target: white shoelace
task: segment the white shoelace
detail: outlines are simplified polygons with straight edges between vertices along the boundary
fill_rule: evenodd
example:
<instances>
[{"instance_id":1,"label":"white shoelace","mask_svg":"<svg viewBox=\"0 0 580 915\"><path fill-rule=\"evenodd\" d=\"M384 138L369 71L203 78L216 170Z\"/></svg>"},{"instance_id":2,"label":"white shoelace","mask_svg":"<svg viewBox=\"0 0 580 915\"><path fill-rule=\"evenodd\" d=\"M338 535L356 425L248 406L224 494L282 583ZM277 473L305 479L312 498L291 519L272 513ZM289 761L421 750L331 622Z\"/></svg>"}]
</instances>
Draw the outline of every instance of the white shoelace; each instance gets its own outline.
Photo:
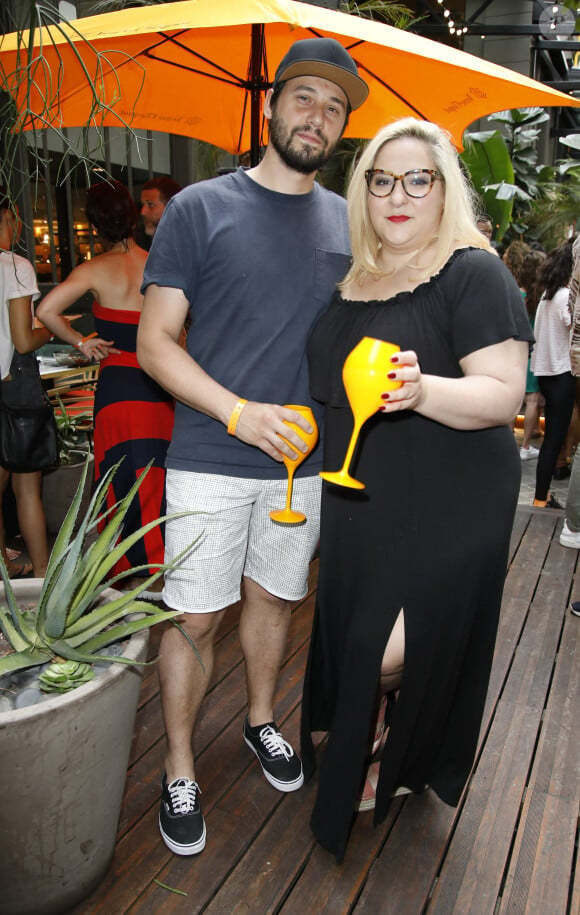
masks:
<instances>
[{"instance_id":1,"label":"white shoelace","mask_svg":"<svg viewBox=\"0 0 580 915\"><path fill-rule=\"evenodd\" d=\"M194 810L196 798L196 794L199 789L195 782L187 778L182 777L175 780L168 785L168 790L172 803L173 811L178 814L190 813Z\"/></svg>"},{"instance_id":2,"label":"white shoelace","mask_svg":"<svg viewBox=\"0 0 580 915\"><path fill-rule=\"evenodd\" d=\"M260 730L259 735L260 740L271 755L275 757L284 756L288 761L294 754L292 747L282 736L280 732L276 731L271 725L267 725Z\"/></svg>"}]
</instances>

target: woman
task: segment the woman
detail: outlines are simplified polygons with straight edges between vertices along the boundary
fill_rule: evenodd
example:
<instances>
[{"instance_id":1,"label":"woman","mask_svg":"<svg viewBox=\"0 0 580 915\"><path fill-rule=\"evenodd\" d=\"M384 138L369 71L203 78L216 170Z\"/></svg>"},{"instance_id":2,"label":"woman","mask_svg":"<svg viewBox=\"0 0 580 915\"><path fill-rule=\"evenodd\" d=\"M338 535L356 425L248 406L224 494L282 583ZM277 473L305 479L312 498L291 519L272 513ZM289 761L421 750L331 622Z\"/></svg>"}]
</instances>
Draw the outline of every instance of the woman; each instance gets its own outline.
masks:
<instances>
[{"instance_id":1,"label":"woman","mask_svg":"<svg viewBox=\"0 0 580 915\"><path fill-rule=\"evenodd\" d=\"M76 346L89 358L102 360L95 400L95 482L99 481L111 466L124 458L108 497L109 507L126 495L140 472L153 460L153 465L127 517L124 529L125 535L160 517L165 511L165 457L173 426L174 401L139 366L136 356L136 339L143 298L140 291L147 254L134 242L133 231L138 219L137 209L126 188L118 182L102 182L91 187L87 194L86 213L90 223L103 241L105 253L76 267L67 278L44 298L38 309L39 316L58 337ZM153 572L164 559L163 531L158 525L126 553L112 571L116 575L135 568L137 579ZM88 291L95 297L93 312L98 337L86 340L63 318L63 312ZM130 587L137 583L131 576L123 580L123 587ZM156 583L160 598L161 582Z\"/></svg>"},{"instance_id":2,"label":"woman","mask_svg":"<svg viewBox=\"0 0 580 915\"><path fill-rule=\"evenodd\" d=\"M39 295L34 268L27 260L11 251L20 237L20 221L12 209L6 189L0 186L0 355L1 399L11 405L21 407L39 406L47 402L42 384L34 351L49 341L51 334L46 328L33 328L33 302ZM0 467L0 501L6 491L11 475L19 527L32 563L13 563L5 544L4 524L0 524L0 550L11 578L25 577L31 574L38 578L45 575L48 559L46 521L41 498L42 470L20 473Z\"/></svg>"},{"instance_id":3,"label":"woman","mask_svg":"<svg viewBox=\"0 0 580 915\"><path fill-rule=\"evenodd\" d=\"M571 373L570 352L571 313L568 305L570 280L572 269L572 240L569 240L547 255L540 269L539 282L544 291L539 303L534 327L537 343L531 358L531 370L538 379L540 390L545 400L544 412L545 420L544 437L538 457L534 505L540 507L563 508L549 491L560 451L566 440L575 402L576 380Z\"/></svg>"},{"instance_id":4,"label":"woman","mask_svg":"<svg viewBox=\"0 0 580 915\"><path fill-rule=\"evenodd\" d=\"M472 199L448 136L435 125L409 118L383 128L362 154L347 196L354 263L330 306L314 328L308 347L313 395L325 403L325 469L340 467L353 422L340 375L345 358L364 335L391 341L402 349L388 377L402 382L400 389L383 393L384 407L364 425L353 473L367 485L363 493L325 484L323 495L318 603L305 682L302 732L305 773L310 776L315 766L311 731L329 731L311 824L319 842L342 859L354 810L375 808L375 822L384 819L390 796L398 789L420 791L429 784L446 803L457 804L474 758L492 658L512 524L520 483L520 461L511 426L523 395L531 330L516 282L476 227ZM380 742L374 719L381 695L397 695L387 706L387 729L380 761L368 766L369 747Z\"/></svg>"},{"instance_id":5,"label":"woman","mask_svg":"<svg viewBox=\"0 0 580 915\"><path fill-rule=\"evenodd\" d=\"M538 380L533 374L530 368L530 358L527 371L525 397L525 406L522 443L520 449L520 457L523 461L538 458L539 450L531 444L533 436L539 427L540 414L545 402L540 390ZM539 279L539 270L546 256L543 251L531 250L524 258L519 271L519 285L524 294L527 313L533 328L540 294L538 287Z\"/></svg>"},{"instance_id":6,"label":"woman","mask_svg":"<svg viewBox=\"0 0 580 915\"><path fill-rule=\"evenodd\" d=\"M509 244L502 257L504 262L518 283L521 289L520 274L525 258L532 250L527 243L520 239L517 239Z\"/></svg>"}]
</instances>

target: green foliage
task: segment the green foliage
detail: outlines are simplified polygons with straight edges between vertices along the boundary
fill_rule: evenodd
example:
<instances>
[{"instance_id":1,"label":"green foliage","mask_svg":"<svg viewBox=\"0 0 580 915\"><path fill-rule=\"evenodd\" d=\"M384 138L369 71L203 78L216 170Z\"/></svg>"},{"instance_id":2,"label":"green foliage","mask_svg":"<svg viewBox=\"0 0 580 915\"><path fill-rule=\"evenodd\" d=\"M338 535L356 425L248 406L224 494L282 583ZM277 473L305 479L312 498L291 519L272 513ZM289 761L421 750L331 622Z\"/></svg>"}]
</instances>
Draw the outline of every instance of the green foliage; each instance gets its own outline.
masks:
<instances>
[{"instance_id":1,"label":"green foliage","mask_svg":"<svg viewBox=\"0 0 580 915\"><path fill-rule=\"evenodd\" d=\"M94 679L95 674L91 665L84 662L70 661L55 661L39 675L39 684L42 692L65 693Z\"/></svg>"},{"instance_id":2,"label":"green foliage","mask_svg":"<svg viewBox=\"0 0 580 915\"><path fill-rule=\"evenodd\" d=\"M120 591L113 597L102 594L123 578L147 570L147 566L132 568L109 579L110 571L127 550L168 517L158 519L120 540L125 516L151 465L140 476L126 497L102 514L109 487L120 465L113 466L99 483L76 535L74 533L86 478L90 465L87 461L76 493L53 547L36 609L32 611L19 609L6 567L0 555L0 572L4 585L5 605L0 606L0 627L13 652L0 659L0 676L57 659L90 664L96 660L134 664L129 658L99 654L104 647L129 638L134 634L163 621L172 620L179 612L163 611L138 597L168 569L178 565L194 546L194 542L178 555L172 563L160 565L155 573L142 579L132 590ZM105 521L101 531L97 529L98 520ZM184 512L170 517L181 517L191 513Z\"/></svg>"},{"instance_id":3,"label":"green foliage","mask_svg":"<svg viewBox=\"0 0 580 915\"><path fill-rule=\"evenodd\" d=\"M413 11L403 4L384 0L343 0L339 4L339 9L344 12L373 20L380 21L397 28L408 29L416 25L426 18L426 14L415 18Z\"/></svg>"},{"instance_id":4,"label":"green foliage","mask_svg":"<svg viewBox=\"0 0 580 915\"><path fill-rule=\"evenodd\" d=\"M554 169L547 170L545 178L539 186L539 193L532 205L529 217L530 235L539 239L547 251L552 250L566 240L571 233L577 234L580 215L580 162L576 160L560 160Z\"/></svg>"},{"instance_id":5,"label":"green foliage","mask_svg":"<svg viewBox=\"0 0 580 915\"><path fill-rule=\"evenodd\" d=\"M337 146L335 152L331 158L317 174L317 180L325 187L342 196L346 194L351 175L359 154L367 141L363 139L349 138L343 138Z\"/></svg>"},{"instance_id":6,"label":"green foliage","mask_svg":"<svg viewBox=\"0 0 580 915\"><path fill-rule=\"evenodd\" d=\"M68 175L78 169L84 172L88 183L91 171L97 164L101 169L105 156L103 117L112 107L99 91L102 75L112 67L106 54L97 52L73 23L62 23L54 5L47 0L29 0L24 14L25 24L14 21L17 46L16 62L12 70L8 70L0 63L0 181L9 191L30 182L35 185L43 179L50 162L44 152L42 129L49 125L61 142L64 153L60 161L57 177L57 185L63 183ZM92 103L78 141L70 137L66 129L53 126L51 112L58 105L60 89L59 67L47 68L44 52L34 55L30 53L44 26L52 27L48 37L43 39L54 51L62 70L63 60L56 37L64 37L74 52L82 73L82 80L91 90ZM96 72L89 72L83 61L82 50L90 47L96 59ZM114 105L121 99L121 88L118 80L114 91L110 96ZM22 133L28 131L29 143L24 145ZM31 100L40 96L40 107ZM0 34L0 48L5 41ZM117 114L120 123L128 124ZM72 38L81 39L77 45Z\"/></svg>"},{"instance_id":7,"label":"green foliage","mask_svg":"<svg viewBox=\"0 0 580 915\"><path fill-rule=\"evenodd\" d=\"M501 130L465 135L466 153L461 155L469 170L475 187L481 196L487 209L498 226L496 240L500 240L506 245L523 235L530 236L535 201L541 196L543 184L553 178L554 170L538 162L538 143L541 133L541 126L550 118L543 108L533 107L500 112L490 116L489 120L500 125ZM473 154L474 145L478 151ZM488 168L483 165L487 160Z\"/></svg>"},{"instance_id":8,"label":"green foliage","mask_svg":"<svg viewBox=\"0 0 580 915\"><path fill-rule=\"evenodd\" d=\"M54 411L57 431L57 442L60 465L70 465L80 463L86 459L87 448L86 443L86 424L92 421L92 414L89 410L75 415L67 413L66 409L60 397L57 395L59 409Z\"/></svg>"},{"instance_id":9,"label":"green foliage","mask_svg":"<svg viewBox=\"0 0 580 915\"><path fill-rule=\"evenodd\" d=\"M513 208L514 172L507 146L499 130L474 133L466 133L464 139L465 150L460 156L468 170L473 184L481 197L484 211L488 213L494 226L494 237L497 241L502 238L509 225Z\"/></svg>"}]
</instances>

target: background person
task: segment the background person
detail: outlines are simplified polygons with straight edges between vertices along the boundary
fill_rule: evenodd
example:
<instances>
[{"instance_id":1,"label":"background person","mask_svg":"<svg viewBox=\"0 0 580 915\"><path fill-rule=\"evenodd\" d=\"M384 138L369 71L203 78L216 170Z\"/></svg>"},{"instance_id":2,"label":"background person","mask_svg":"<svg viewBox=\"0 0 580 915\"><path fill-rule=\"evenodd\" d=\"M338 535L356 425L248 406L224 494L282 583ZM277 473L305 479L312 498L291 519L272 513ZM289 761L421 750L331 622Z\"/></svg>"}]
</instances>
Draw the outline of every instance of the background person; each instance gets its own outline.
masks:
<instances>
[{"instance_id":1,"label":"background person","mask_svg":"<svg viewBox=\"0 0 580 915\"><path fill-rule=\"evenodd\" d=\"M497 255L498 253L493 244L493 223L491 217L484 213L479 215L476 220L476 225L479 231L487 238L490 243L490 250Z\"/></svg>"},{"instance_id":2,"label":"background person","mask_svg":"<svg viewBox=\"0 0 580 915\"><path fill-rule=\"evenodd\" d=\"M174 405L173 398L140 368L136 353L136 340L143 299L140 289L147 253L134 242L133 232L138 216L136 206L122 183L101 181L88 189L86 205L87 218L103 242L106 252L75 268L68 277L45 296L38 309L39 315L58 337L76 346L88 357L102 360L95 397L94 435L95 479L97 484L112 465L124 458L106 497L109 508L127 494L141 471L153 460L153 464L126 516L124 537L165 513L165 458L173 427ZM112 570L113 576L144 565L150 567L137 571L135 579L127 576L118 586L128 588L138 584L137 580L155 571L164 558L163 526L157 526L130 548ZM89 291L95 296L93 314L98 337L85 341L66 321L62 313ZM144 596L160 597L161 580Z\"/></svg>"},{"instance_id":3,"label":"background person","mask_svg":"<svg viewBox=\"0 0 580 915\"><path fill-rule=\"evenodd\" d=\"M349 54L334 39L308 39L294 43L279 66L263 107L269 123L269 143L260 165L193 185L171 199L154 240L145 271L146 296L139 333L139 358L146 369L177 398L175 429L167 461L168 509L197 512L167 525L167 559L186 546L198 532L204 536L181 568L167 576L163 599L170 608L183 611L179 623L199 648L203 668L177 628L164 633L160 652L159 677L168 744L160 813L160 828L165 845L178 854L196 854L204 848L206 839L191 738L213 668L213 639L226 608L240 598L240 580L245 581L239 633L246 666L248 710L242 737L258 758L267 781L281 791L296 791L303 783L302 763L275 723L274 696L290 618L290 602L306 594L309 562L318 540L321 454L315 451L297 468L292 505L306 514L306 524L290 527L273 524L268 511L284 504L287 476L281 461L307 446L283 421L294 421L307 433L310 424L283 404L305 404L322 417L310 394L305 349L307 335L348 266L349 248L345 201L315 183L316 172L331 155L345 127L349 111L361 105L369 91ZM186 350L179 348L178 337L187 314L192 315Z\"/></svg>"},{"instance_id":4,"label":"background person","mask_svg":"<svg viewBox=\"0 0 580 915\"><path fill-rule=\"evenodd\" d=\"M480 214L476 220L476 225L478 229L488 240L491 244L493 236L493 224L491 218L486 214Z\"/></svg>"},{"instance_id":5,"label":"background person","mask_svg":"<svg viewBox=\"0 0 580 915\"><path fill-rule=\"evenodd\" d=\"M572 466L566 504L566 514L560 538L561 545L569 548L580 549L580 449L577 448ZM572 375L577 379L580 374L580 235L573 244L572 253L573 260L568 303L572 318L572 326L570 352L570 363ZM570 608L575 615L580 616L580 602L574 602Z\"/></svg>"},{"instance_id":6,"label":"background person","mask_svg":"<svg viewBox=\"0 0 580 915\"><path fill-rule=\"evenodd\" d=\"M11 250L20 237L20 220L11 208L10 199L5 188L0 186L0 371L2 400L15 407L43 406L47 401L34 352L51 339L51 332L44 327L33 329L33 302L40 296L34 269L31 263ZM20 473L0 466L0 505L10 480L15 498L19 528L32 563L16 563L10 559L6 550L4 524L0 523L0 550L11 578L26 577L32 573L36 577L44 577L48 561L48 551L46 521L41 497L42 470Z\"/></svg>"},{"instance_id":7,"label":"background person","mask_svg":"<svg viewBox=\"0 0 580 915\"><path fill-rule=\"evenodd\" d=\"M527 243L520 239L517 239L508 245L503 254L502 259L516 280L521 290L520 277L520 272L526 255L530 253L531 249Z\"/></svg>"},{"instance_id":8,"label":"background person","mask_svg":"<svg viewBox=\"0 0 580 915\"><path fill-rule=\"evenodd\" d=\"M316 839L340 860L344 854L354 810L375 808L375 823L384 820L391 795L397 790L420 791L428 784L448 804L457 805L474 759L491 664L521 470L511 425L522 399L531 330L518 286L475 226L471 193L448 135L434 124L407 118L383 128L362 153L348 191L348 205L353 264L330 307L314 327L308 350L313 395L325 404L325 470L341 466L353 423L342 380L342 366L347 355L365 335L399 344L402 351L387 377L404 382L400 389L383 394L384 407L363 426L353 473L367 485L363 493L327 484L323 487L318 600L304 687L302 745L306 777L315 768L311 731L329 731L311 823ZM398 698L387 703L388 728L380 762L368 762L379 695L397 691Z\"/></svg>"},{"instance_id":9,"label":"background person","mask_svg":"<svg viewBox=\"0 0 580 915\"><path fill-rule=\"evenodd\" d=\"M531 371L529 358L526 380L526 384L523 431L523 437L520 449L520 459L525 460L537 459L540 450L532 445L532 438L539 429L540 415L545 402L540 390L538 381ZM531 249L524 257L519 270L519 285L524 295L527 313L533 328L540 294L539 283L539 273L541 265L545 258L545 252Z\"/></svg>"},{"instance_id":10,"label":"background person","mask_svg":"<svg viewBox=\"0 0 580 915\"><path fill-rule=\"evenodd\" d=\"M571 313L568 305L570 280L572 268L572 241L568 241L548 254L540 269L539 284L544 291L538 306L534 328L536 342L529 367L538 380L540 390L545 400L544 411L545 423L544 436L537 463L535 494L533 505L539 507L562 508L553 495L549 496L549 488L558 460L558 456L567 436L575 401L576 386L575 377L571 374L570 347Z\"/></svg>"},{"instance_id":11,"label":"background person","mask_svg":"<svg viewBox=\"0 0 580 915\"><path fill-rule=\"evenodd\" d=\"M167 204L172 197L181 190L181 186L169 176L160 176L148 180L144 183L141 193L141 223L137 226L136 237L137 244L145 250L150 250L151 244L159 222Z\"/></svg>"}]
</instances>

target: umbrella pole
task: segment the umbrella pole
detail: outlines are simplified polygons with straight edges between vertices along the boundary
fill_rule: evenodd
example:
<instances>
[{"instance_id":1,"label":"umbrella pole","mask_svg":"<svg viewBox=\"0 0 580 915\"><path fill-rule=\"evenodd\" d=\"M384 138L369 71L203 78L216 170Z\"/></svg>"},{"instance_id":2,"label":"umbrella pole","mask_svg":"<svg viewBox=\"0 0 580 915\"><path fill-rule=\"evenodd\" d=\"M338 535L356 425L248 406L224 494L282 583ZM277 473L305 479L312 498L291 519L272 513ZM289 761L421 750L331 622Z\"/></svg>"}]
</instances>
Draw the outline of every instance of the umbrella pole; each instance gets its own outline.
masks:
<instances>
[{"instance_id":1,"label":"umbrella pole","mask_svg":"<svg viewBox=\"0 0 580 915\"><path fill-rule=\"evenodd\" d=\"M250 85L251 109L250 134L251 138L250 161L252 167L258 165L260 156L260 132L261 110L261 91L266 89L267 85L261 72L263 40L264 36L264 26L260 24L252 24L251 44Z\"/></svg>"}]
</instances>

